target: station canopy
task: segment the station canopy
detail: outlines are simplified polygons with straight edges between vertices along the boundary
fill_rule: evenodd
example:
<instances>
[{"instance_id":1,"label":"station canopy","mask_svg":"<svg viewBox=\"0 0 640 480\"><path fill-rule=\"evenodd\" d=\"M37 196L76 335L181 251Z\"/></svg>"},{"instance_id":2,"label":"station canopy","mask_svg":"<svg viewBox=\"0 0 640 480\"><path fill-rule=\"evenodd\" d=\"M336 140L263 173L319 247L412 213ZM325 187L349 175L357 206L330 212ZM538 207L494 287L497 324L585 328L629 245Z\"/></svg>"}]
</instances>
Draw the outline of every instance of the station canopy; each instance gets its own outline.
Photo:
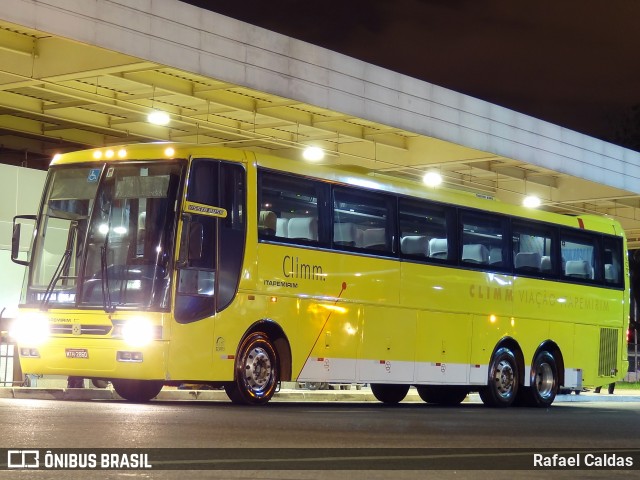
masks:
<instances>
[{"instance_id":1,"label":"station canopy","mask_svg":"<svg viewBox=\"0 0 640 480\"><path fill-rule=\"evenodd\" d=\"M420 181L427 171L436 171L442 175L445 185L493 196L503 201L520 204L526 195L536 195L542 199L542 208L560 213L609 215L618 219L625 229L632 248L640 248L640 195L603 185L520 161L374 122L174 68L0 21L0 162L45 169L54 153L94 147L158 141L187 142L235 147L271 153L283 157L299 159L304 148L310 145L320 146L326 153L323 163L359 166L371 170ZM150 125L147 116L153 109L170 113L170 122L166 126Z\"/></svg>"}]
</instances>

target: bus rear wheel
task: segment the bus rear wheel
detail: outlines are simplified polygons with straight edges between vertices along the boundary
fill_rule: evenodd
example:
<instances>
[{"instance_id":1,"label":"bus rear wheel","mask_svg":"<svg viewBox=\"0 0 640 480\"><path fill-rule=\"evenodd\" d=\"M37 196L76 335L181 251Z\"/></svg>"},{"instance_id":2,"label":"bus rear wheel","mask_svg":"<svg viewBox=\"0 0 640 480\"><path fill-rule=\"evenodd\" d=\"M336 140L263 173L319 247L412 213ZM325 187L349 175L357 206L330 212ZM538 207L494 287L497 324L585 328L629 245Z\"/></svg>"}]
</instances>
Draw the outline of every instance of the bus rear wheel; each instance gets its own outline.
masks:
<instances>
[{"instance_id":1,"label":"bus rear wheel","mask_svg":"<svg viewBox=\"0 0 640 480\"><path fill-rule=\"evenodd\" d=\"M535 355L532 365L531 371L530 386L526 391L525 400L527 405L537 407L545 408L550 406L554 401L558 391L559 385L557 364L553 355L547 351L540 351Z\"/></svg>"},{"instance_id":2,"label":"bus rear wheel","mask_svg":"<svg viewBox=\"0 0 640 480\"><path fill-rule=\"evenodd\" d=\"M146 402L156 397L160 392L163 386L163 381L147 380L113 379L112 379L111 382L116 393L125 400L133 402Z\"/></svg>"},{"instance_id":3,"label":"bus rear wheel","mask_svg":"<svg viewBox=\"0 0 640 480\"><path fill-rule=\"evenodd\" d=\"M518 392L519 378L517 361L513 352L509 348L502 347L497 350L493 356L489 366L488 380L487 385L479 391L480 397L484 404L491 407L507 407L513 404L516 398Z\"/></svg>"},{"instance_id":4,"label":"bus rear wheel","mask_svg":"<svg viewBox=\"0 0 640 480\"><path fill-rule=\"evenodd\" d=\"M386 404L396 404L403 400L407 394L409 389L409 385L380 384L371 384L371 390L376 399Z\"/></svg>"},{"instance_id":5,"label":"bus rear wheel","mask_svg":"<svg viewBox=\"0 0 640 480\"><path fill-rule=\"evenodd\" d=\"M232 402L240 404L256 405L265 404L271 399L277 388L279 377L278 357L276 351L267 335L262 332L253 332L246 337L239 348L236 360L234 382L226 385L225 390Z\"/></svg>"},{"instance_id":6,"label":"bus rear wheel","mask_svg":"<svg viewBox=\"0 0 640 480\"><path fill-rule=\"evenodd\" d=\"M469 392L468 388L464 387L432 385L420 385L416 387L420 397L424 402L429 403L451 406L458 405L465 399Z\"/></svg>"}]
</instances>

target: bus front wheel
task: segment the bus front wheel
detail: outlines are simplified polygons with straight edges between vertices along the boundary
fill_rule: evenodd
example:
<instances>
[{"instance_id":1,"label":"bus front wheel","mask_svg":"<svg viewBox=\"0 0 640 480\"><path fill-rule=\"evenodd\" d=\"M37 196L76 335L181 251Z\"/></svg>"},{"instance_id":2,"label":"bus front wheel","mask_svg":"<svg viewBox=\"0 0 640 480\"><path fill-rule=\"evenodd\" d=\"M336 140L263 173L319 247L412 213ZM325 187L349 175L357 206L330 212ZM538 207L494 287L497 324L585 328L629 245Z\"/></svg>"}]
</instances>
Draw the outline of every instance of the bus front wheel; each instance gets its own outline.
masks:
<instances>
[{"instance_id":1,"label":"bus front wheel","mask_svg":"<svg viewBox=\"0 0 640 480\"><path fill-rule=\"evenodd\" d=\"M519 383L518 366L514 353L508 348L502 347L497 350L493 356L489 366L489 370L487 386L483 388L479 391L480 397L484 404L491 407L507 407L513 404L516 398Z\"/></svg>"},{"instance_id":2,"label":"bus front wheel","mask_svg":"<svg viewBox=\"0 0 640 480\"><path fill-rule=\"evenodd\" d=\"M278 359L276 351L267 335L262 332L253 332L246 337L239 348L236 361L234 382L226 385L224 389L233 403L258 405L267 403L272 397L276 390L279 379Z\"/></svg>"},{"instance_id":3,"label":"bus front wheel","mask_svg":"<svg viewBox=\"0 0 640 480\"><path fill-rule=\"evenodd\" d=\"M111 382L117 394L124 399L133 402L146 402L156 397L160 392L163 386L163 381L147 380L113 379L112 379Z\"/></svg>"},{"instance_id":4,"label":"bus front wheel","mask_svg":"<svg viewBox=\"0 0 640 480\"><path fill-rule=\"evenodd\" d=\"M407 394L409 389L409 385L380 384L371 384L371 389L374 396L377 400L386 404L396 404L403 400Z\"/></svg>"}]
</instances>

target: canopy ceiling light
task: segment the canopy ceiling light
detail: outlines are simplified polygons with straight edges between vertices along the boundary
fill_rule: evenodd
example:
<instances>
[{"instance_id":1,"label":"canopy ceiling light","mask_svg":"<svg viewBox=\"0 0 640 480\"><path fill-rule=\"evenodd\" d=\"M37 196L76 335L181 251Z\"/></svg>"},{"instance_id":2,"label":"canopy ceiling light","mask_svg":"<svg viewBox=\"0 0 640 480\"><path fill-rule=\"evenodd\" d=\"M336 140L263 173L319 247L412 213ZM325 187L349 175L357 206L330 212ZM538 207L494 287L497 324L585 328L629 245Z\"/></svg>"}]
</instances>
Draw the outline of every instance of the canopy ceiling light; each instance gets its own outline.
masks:
<instances>
[{"instance_id":1,"label":"canopy ceiling light","mask_svg":"<svg viewBox=\"0 0 640 480\"><path fill-rule=\"evenodd\" d=\"M427 186L432 187L436 187L438 186L442 183L443 179L442 177L439 173L431 171L433 172L427 172L423 177L423 181Z\"/></svg>"},{"instance_id":2,"label":"canopy ceiling light","mask_svg":"<svg viewBox=\"0 0 640 480\"><path fill-rule=\"evenodd\" d=\"M323 159L325 154L323 150L319 147L313 146L307 146L303 151L303 159L310 161L319 161Z\"/></svg>"},{"instance_id":3,"label":"canopy ceiling light","mask_svg":"<svg viewBox=\"0 0 640 480\"><path fill-rule=\"evenodd\" d=\"M541 204L541 199L538 197L534 195L528 195L530 196L526 196L523 200L523 205L528 208L536 208L540 206Z\"/></svg>"},{"instance_id":4,"label":"canopy ceiling light","mask_svg":"<svg viewBox=\"0 0 640 480\"><path fill-rule=\"evenodd\" d=\"M147 119L149 123L156 125L163 126L167 125L170 121L170 116L166 112L155 110L148 114Z\"/></svg>"}]
</instances>

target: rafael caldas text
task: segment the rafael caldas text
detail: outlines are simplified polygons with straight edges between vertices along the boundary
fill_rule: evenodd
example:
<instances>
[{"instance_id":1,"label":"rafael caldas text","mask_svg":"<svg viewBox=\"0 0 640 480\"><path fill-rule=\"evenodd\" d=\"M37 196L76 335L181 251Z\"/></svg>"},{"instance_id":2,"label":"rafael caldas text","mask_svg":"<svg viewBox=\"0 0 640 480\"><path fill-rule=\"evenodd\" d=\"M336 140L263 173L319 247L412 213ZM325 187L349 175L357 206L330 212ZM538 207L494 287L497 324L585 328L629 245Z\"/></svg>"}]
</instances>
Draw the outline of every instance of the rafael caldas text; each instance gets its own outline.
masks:
<instances>
[{"instance_id":1,"label":"rafael caldas text","mask_svg":"<svg viewBox=\"0 0 640 480\"><path fill-rule=\"evenodd\" d=\"M564 468L568 467L597 468L608 468L633 467L635 459L631 456L626 456L614 453L597 453L545 454L537 453L533 455L533 467L553 467Z\"/></svg>"}]
</instances>

